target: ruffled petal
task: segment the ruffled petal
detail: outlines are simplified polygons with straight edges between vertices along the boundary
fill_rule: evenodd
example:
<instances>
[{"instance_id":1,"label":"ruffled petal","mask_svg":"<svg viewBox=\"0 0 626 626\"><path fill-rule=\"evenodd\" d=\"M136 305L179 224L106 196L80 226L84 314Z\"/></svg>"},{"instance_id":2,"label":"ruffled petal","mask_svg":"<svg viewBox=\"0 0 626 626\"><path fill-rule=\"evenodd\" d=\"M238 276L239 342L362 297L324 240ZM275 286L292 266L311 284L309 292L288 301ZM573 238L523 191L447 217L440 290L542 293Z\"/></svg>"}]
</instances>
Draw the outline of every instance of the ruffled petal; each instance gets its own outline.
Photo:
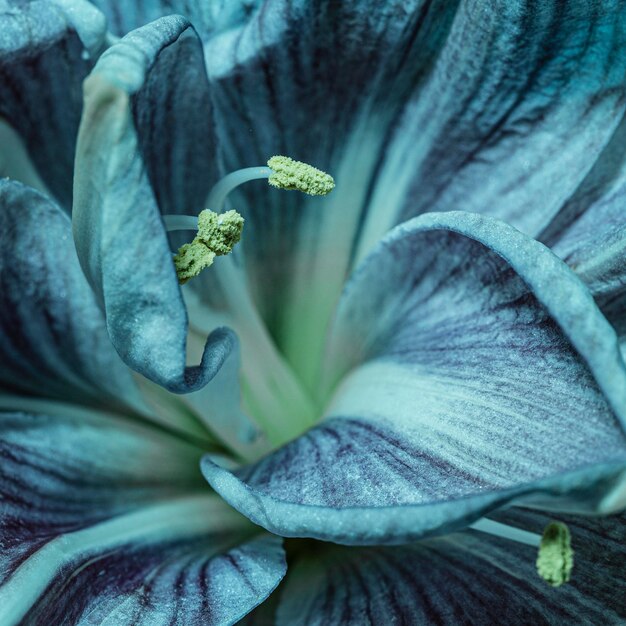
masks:
<instances>
[{"instance_id":1,"label":"ruffled petal","mask_svg":"<svg viewBox=\"0 0 626 626\"><path fill-rule=\"evenodd\" d=\"M212 178L211 110L200 42L186 19L174 15L137 30L110 48L101 58L85 84L85 108L78 140L73 225L78 255L86 275L104 307L109 333L116 349L130 367L173 392L188 392L202 387L214 376L235 345L234 335L225 329L217 329L208 339L200 366L185 367L187 320L169 246L159 212L188 212L200 206Z\"/></svg>"},{"instance_id":2,"label":"ruffled petal","mask_svg":"<svg viewBox=\"0 0 626 626\"><path fill-rule=\"evenodd\" d=\"M174 438L155 427L97 414L49 415L0 414L0 490L1 509L0 536L3 548L0 558L0 621L4 624L29 623L70 623L153 624L161 623L208 624L233 623L267 597L281 579L286 568L279 538L260 536L258 530L217 497L209 495L196 467L201 450Z\"/></svg>"},{"instance_id":3,"label":"ruffled petal","mask_svg":"<svg viewBox=\"0 0 626 626\"><path fill-rule=\"evenodd\" d=\"M550 587L535 572L536 548L481 533L470 531L402 547L358 549L316 544L316 548L296 559L282 588L276 622L277 626L349 625L372 626L394 620L398 623L447 625L470 624L622 624L626 618L623 590L626 584L623 563L626 553L623 540L626 524L625 517L568 519L575 553L575 563L571 581L558 588ZM524 529L541 533L550 518L540 513L512 509L503 516L509 521L521 522Z\"/></svg>"},{"instance_id":4,"label":"ruffled petal","mask_svg":"<svg viewBox=\"0 0 626 626\"><path fill-rule=\"evenodd\" d=\"M24 138L31 157L44 181L62 205L69 210L71 204L74 151L82 104L81 83L92 67L96 56L103 47L106 27L104 16L86 0L1 0L0 5L0 17L2 24L0 31L0 113Z\"/></svg>"},{"instance_id":5,"label":"ruffled petal","mask_svg":"<svg viewBox=\"0 0 626 626\"><path fill-rule=\"evenodd\" d=\"M626 457L626 373L613 329L599 312L589 292L569 268L543 246L503 223L469 213L427 214L395 229L370 256L346 287L333 328L326 367L328 392L337 387L322 424L256 464L231 474L204 458L202 469L209 482L228 502L259 524L278 534L315 537L342 543L401 543L468 523L498 503L520 498L565 510L606 510L609 499L623 486Z\"/></svg>"},{"instance_id":6,"label":"ruffled petal","mask_svg":"<svg viewBox=\"0 0 626 626\"><path fill-rule=\"evenodd\" d=\"M39 193L18 183L5 179L0 181L0 362L0 387L5 391L74 401L93 405L124 406L137 406L140 402L130 373L112 347L107 335L102 314L79 266L72 240L70 219L59 207Z\"/></svg>"}]
</instances>

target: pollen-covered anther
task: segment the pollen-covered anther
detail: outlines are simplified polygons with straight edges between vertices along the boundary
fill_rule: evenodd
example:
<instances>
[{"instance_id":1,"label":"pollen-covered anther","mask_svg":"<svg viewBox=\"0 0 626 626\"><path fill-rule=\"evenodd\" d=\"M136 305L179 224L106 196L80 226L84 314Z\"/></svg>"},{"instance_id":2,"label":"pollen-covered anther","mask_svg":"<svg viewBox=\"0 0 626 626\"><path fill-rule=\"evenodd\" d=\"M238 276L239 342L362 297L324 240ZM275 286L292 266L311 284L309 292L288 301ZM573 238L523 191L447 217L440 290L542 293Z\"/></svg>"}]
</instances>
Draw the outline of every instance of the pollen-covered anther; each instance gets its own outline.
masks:
<instances>
[{"instance_id":1,"label":"pollen-covered anther","mask_svg":"<svg viewBox=\"0 0 626 626\"><path fill-rule=\"evenodd\" d=\"M333 177L318 169L312 166L285 156L273 156L268 160L267 165L273 171L268 180L269 184L280 189L297 190L310 195L326 195L333 189L335 185Z\"/></svg>"},{"instance_id":2,"label":"pollen-covered anther","mask_svg":"<svg viewBox=\"0 0 626 626\"><path fill-rule=\"evenodd\" d=\"M570 532L567 526L561 522L551 522L545 529L541 540L536 564L539 575L552 586L557 587L570 580L574 559L574 553L572 549Z\"/></svg>"},{"instance_id":3,"label":"pollen-covered anther","mask_svg":"<svg viewBox=\"0 0 626 626\"><path fill-rule=\"evenodd\" d=\"M179 248L178 252L174 257L174 263L179 282L182 285L212 264L216 256L229 254L241 238L244 221L243 217L233 210L218 214L210 210L202 210L198 218L198 233L191 243L185 244Z\"/></svg>"}]
</instances>

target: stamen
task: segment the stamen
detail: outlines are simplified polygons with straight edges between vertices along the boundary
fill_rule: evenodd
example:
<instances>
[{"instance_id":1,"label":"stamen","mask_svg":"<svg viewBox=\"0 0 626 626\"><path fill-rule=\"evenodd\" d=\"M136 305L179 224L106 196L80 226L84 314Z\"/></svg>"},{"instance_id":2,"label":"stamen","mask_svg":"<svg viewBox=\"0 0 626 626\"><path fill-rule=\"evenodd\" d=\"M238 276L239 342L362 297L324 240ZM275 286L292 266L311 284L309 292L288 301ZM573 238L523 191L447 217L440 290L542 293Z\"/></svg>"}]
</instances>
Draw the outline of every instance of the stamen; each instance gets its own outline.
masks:
<instances>
[{"instance_id":1,"label":"stamen","mask_svg":"<svg viewBox=\"0 0 626 626\"><path fill-rule=\"evenodd\" d=\"M571 546L571 536L567 525L561 522L551 522L545 529L541 541L536 564L539 575L552 586L557 587L570 580L573 563L574 552Z\"/></svg>"},{"instance_id":2,"label":"stamen","mask_svg":"<svg viewBox=\"0 0 626 626\"><path fill-rule=\"evenodd\" d=\"M542 538L540 535L485 518L482 518L470 526L470 528L486 533L527 545L535 547L539 547Z\"/></svg>"},{"instance_id":3,"label":"stamen","mask_svg":"<svg viewBox=\"0 0 626 626\"><path fill-rule=\"evenodd\" d=\"M543 536L484 518L471 525L470 528L520 543L538 548L538 554L536 564L539 575L551 585L556 587L569 581L573 565L573 556L574 552L571 547L571 539L568 527L563 522L551 522L544 531Z\"/></svg>"},{"instance_id":4,"label":"stamen","mask_svg":"<svg viewBox=\"0 0 626 626\"><path fill-rule=\"evenodd\" d=\"M312 166L285 156L272 156L268 162L269 167L256 167L244 168L228 174L218 181L210 191L205 204L207 208L219 213L222 209L227 196L237 187L249 181L261 179L268 179L269 184L278 188L290 190L298 190L311 195L326 195L335 187L334 180L331 176ZM195 217L187 215L162 215L167 231L186 230L196 230L196 225Z\"/></svg>"},{"instance_id":5,"label":"stamen","mask_svg":"<svg viewBox=\"0 0 626 626\"><path fill-rule=\"evenodd\" d=\"M268 181L270 185L282 189L293 190L297 190L310 195L326 195L331 192L335 185L334 180L331 176L320 170L303 162L297 161L285 156L274 156L268 160L268 165L273 171Z\"/></svg>"},{"instance_id":6,"label":"stamen","mask_svg":"<svg viewBox=\"0 0 626 626\"><path fill-rule=\"evenodd\" d=\"M174 263L180 285L184 284L190 279L196 276L204 269L212 265L214 257L229 254L241 238L244 220L236 211L232 210L219 215L211 210L203 210L198 216L198 233L191 243L185 244L179 248L178 252L174 257Z\"/></svg>"}]
</instances>

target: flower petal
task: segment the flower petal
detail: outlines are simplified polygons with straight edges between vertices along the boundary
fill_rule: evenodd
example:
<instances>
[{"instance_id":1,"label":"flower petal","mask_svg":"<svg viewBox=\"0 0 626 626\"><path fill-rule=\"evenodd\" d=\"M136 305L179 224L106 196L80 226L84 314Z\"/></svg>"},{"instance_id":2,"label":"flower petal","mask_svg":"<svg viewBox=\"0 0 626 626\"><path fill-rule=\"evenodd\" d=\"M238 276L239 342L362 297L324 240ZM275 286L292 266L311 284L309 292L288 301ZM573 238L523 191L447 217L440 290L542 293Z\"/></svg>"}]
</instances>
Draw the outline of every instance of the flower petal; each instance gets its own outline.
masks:
<instances>
[{"instance_id":1,"label":"flower petal","mask_svg":"<svg viewBox=\"0 0 626 626\"><path fill-rule=\"evenodd\" d=\"M481 533L470 531L402 547L358 549L327 545L302 555L290 569L281 593L276 626L359 624L365 626L385 623L393 617L398 623L455 625L462 624L577 624L622 623L626 618L626 611L622 592L626 581L623 564L626 553L623 541L626 525L624 516L603 519L593 518L568 519L575 553L575 563L571 582L558 588L549 587L535 572L536 548ZM541 532L550 519L544 514L512 509L505 513L505 518L524 522L523 529Z\"/></svg>"},{"instance_id":2,"label":"flower petal","mask_svg":"<svg viewBox=\"0 0 626 626\"><path fill-rule=\"evenodd\" d=\"M385 229L425 211L461 210L485 213L505 220L532 236L537 236L585 178L621 120L626 106L626 40L623 35L626 16L619 2L564 4L555 0L543 3L538 11L526 3L501 0L488 4L470 0L461 3L449 36L428 79L407 106L390 143L371 202L372 222L365 225L359 258L367 252Z\"/></svg>"},{"instance_id":3,"label":"flower petal","mask_svg":"<svg viewBox=\"0 0 626 626\"><path fill-rule=\"evenodd\" d=\"M572 267L587 285L604 313L616 329L622 343L626 340L626 216L623 209L626 199L626 163L624 149L626 139L626 116L598 161L576 193L562 208L541 235L541 239Z\"/></svg>"},{"instance_id":4,"label":"flower petal","mask_svg":"<svg viewBox=\"0 0 626 626\"><path fill-rule=\"evenodd\" d=\"M61 534L75 531L113 516L135 509L152 501L201 489L193 459L199 459L200 449L173 437L158 427L109 415L64 408L54 411L54 403L49 403L50 415L0 412L0 492L2 496L2 511L0 533L3 543L1 578L5 578L32 552Z\"/></svg>"},{"instance_id":5,"label":"flower petal","mask_svg":"<svg viewBox=\"0 0 626 626\"><path fill-rule=\"evenodd\" d=\"M0 387L7 391L60 399L72 398L76 402L114 406L139 404L138 394L129 372L111 346L100 310L79 266L71 236L71 221L61 209L39 193L18 183L5 179L0 181L0 322Z\"/></svg>"},{"instance_id":6,"label":"flower petal","mask_svg":"<svg viewBox=\"0 0 626 626\"><path fill-rule=\"evenodd\" d=\"M338 183L329 198L311 200L250 185L237 196L237 209L245 215L247 232L243 242L253 294L279 346L310 390L317 384L318 351L346 275L391 227L421 212L437 210L465 210L489 213L504 218L533 235L540 231L586 175L620 119L625 106L626 39L621 35L626 17L618 2L564 4L555 0L543 3L539 11L520 1L500 0L487 4L474 0L455 2L406 1L400 10L390 3L346 2L323 9L310 3L285 0L267 3L244 27L207 41L207 60L225 165L230 169L262 163L270 154L285 153L329 171Z\"/></svg>"},{"instance_id":7,"label":"flower petal","mask_svg":"<svg viewBox=\"0 0 626 626\"><path fill-rule=\"evenodd\" d=\"M246 19L253 10L260 4L262 0L222 0L218 2L198 2L186 0L136 0L123 6L115 0L91 0L107 17L110 30L118 36L122 36L131 31L161 17L175 13L185 16L204 39L210 33L216 30L224 30L235 27Z\"/></svg>"},{"instance_id":8,"label":"flower petal","mask_svg":"<svg viewBox=\"0 0 626 626\"><path fill-rule=\"evenodd\" d=\"M35 0L18 2L2 0L0 7L2 26L0 34L0 113L24 138L31 157L44 181L62 205L69 210L71 202L74 149L82 105L81 83L93 65L93 58L98 54L104 43L105 17L85 0Z\"/></svg>"},{"instance_id":9,"label":"flower petal","mask_svg":"<svg viewBox=\"0 0 626 626\"><path fill-rule=\"evenodd\" d=\"M395 229L366 260L345 291L333 329L327 366L329 392L344 375L321 425L254 465L230 474L204 458L202 469L209 482L228 502L259 524L278 534L316 537L342 543L401 543L471 522L494 505L519 497L566 510L604 510L608 499L623 485L626 459L626 374L614 333L585 288L568 267L543 246L501 222L469 213L425 215Z\"/></svg>"},{"instance_id":10,"label":"flower petal","mask_svg":"<svg viewBox=\"0 0 626 626\"><path fill-rule=\"evenodd\" d=\"M201 450L169 436L155 427L95 413L56 416L0 413L0 498L2 502L0 533L3 549L0 559L0 620L3 624L28 623L93 623L130 624L134 618L151 625L167 618L179 624L233 623L269 595L285 572L284 556L278 538L259 536L258 530L217 497L209 495L196 467Z\"/></svg>"},{"instance_id":11,"label":"flower petal","mask_svg":"<svg viewBox=\"0 0 626 626\"><path fill-rule=\"evenodd\" d=\"M118 352L130 367L170 390L178 393L196 390L209 382L235 345L233 334L218 328L208 339L200 366L185 367L185 346L187 319L159 209L168 212L187 212L199 206L207 190L212 170L211 110L200 42L189 24L183 17L171 16L133 32L104 53L85 84L86 102L78 141L73 226L78 255L88 279L104 306L109 334Z\"/></svg>"}]
</instances>

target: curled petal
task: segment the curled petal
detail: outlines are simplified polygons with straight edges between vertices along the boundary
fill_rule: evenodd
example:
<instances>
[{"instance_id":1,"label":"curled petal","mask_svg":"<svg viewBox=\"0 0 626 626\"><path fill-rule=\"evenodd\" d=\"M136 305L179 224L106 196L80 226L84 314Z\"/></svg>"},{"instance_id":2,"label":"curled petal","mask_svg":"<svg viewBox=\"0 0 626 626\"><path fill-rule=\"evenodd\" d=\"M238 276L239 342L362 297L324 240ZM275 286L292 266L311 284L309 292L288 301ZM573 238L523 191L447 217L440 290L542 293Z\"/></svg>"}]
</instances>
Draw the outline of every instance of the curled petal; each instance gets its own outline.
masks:
<instances>
[{"instance_id":1,"label":"curled petal","mask_svg":"<svg viewBox=\"0 0 626 626\"><path fill-rule=\"evenodd\" d=\"M112 46L101 58L85 84L85 107L78 140L73 227L78 255L86 275L103 306L111 340L127 365L173 392L189 392L204 386L215 374L236 344L232 332L218 328L208 339L200 365L186 368L187 316L179 289L170 248L159 212L193 212L210 184L211 116L201 45L189 22L175 15L139 29Z\"/></svg>"},{"instance_id":2,"label":"curled petal","mask_svg":"<svg viewBox=\"0 0 626 626\"><path fill-rule=\"evenodd\" d=\"M280 534L315 537L349 544L400 543L467 524L494 506L517 498L572 511L606 511L623 486L626 457L626 373L614 332L581 282L569 268L542 245L499 221L470 214L428 214L396 228L366 260L344 291L333 327L326 366L328 391L335 390L323 423L259 462L231 474L204 458L203 472L213 487L230 503L260 525Z\"/></svg>"}]
</instances>

